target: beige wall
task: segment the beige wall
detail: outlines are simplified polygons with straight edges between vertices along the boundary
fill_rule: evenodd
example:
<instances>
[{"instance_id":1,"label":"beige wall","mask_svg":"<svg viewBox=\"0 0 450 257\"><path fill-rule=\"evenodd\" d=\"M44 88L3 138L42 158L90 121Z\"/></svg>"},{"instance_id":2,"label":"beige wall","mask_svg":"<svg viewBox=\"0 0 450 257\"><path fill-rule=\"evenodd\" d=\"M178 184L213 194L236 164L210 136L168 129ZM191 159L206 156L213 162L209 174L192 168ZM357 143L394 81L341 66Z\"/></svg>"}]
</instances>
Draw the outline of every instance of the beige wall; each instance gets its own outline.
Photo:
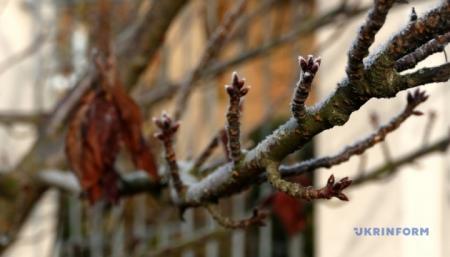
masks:
<instances>
[{"instance_id":1,"label":"beige wall","mask_svg":"<svg viewBox=\"0 0 450 257\"><path fill-rule=\"evenodd\" d=\"M348 190L351 202L325 201L317 205L317 228L316 249L319 257L343 257L362 256L369 257L402 256L406 257L423 256L450 256L448 242L450 241L448 216L450 210L448 173L450 157L448 153L444 156L437 154L421 160L415 164L401 169L394 178L376 183L367 184L360 188ZM405 91L394 99L372 100L358 112L354 114L346 125L323 133L318 138L318 155L332 154L355 140L369 134L372 130L369 120L369 114L376 111L384 123L401 110L405 104ZM333 91L339 79L343 77L346 59L346 51L350 45L364 17L351 24L333 44L325 47L321 53L323 61L320 72L320 97L324 97ZM400 156L420 146L426 120L426 116L412 118L404 123L399 130L388 136L387 142L394 156ZM438 119L432 134L431 140L439 138L448 132L449 122L448 100L450 95L448 86L426 86L426 90L430 95L430 100L419 108L427 114L431 109L437 112ZM353 231L353 227L387 227L414 226L430 227L430 237L356 237ZM410 4L404 7L398 8L388 16L387 24L376 38L377 42L371 50L377 49L379 45L408 21ZM332 173L339 177L355 175L359 158L353 157L351 161L330 170L323 170L318 173L317 185L323 185L328 177ZM373 167L384 161L380 146L376 146L368 152L368 167ZM443 54L437 54L426 60L426 65L438 65L444 62ZM431 6L421 1L416 6L419 15ZM322 1L321 7L325 8L339 1ZM323 41L331 33L330 29L319 34ZM437 1L425 1L428 3Z\"/></svg>"},{"instance_id":2,"label":"beige wall","mask_svg":"<svg viewBox=\"0 0 450 257\"><path fill-rule=\"evenodd\" d=\"M3 71L0 75L0 112L18 111L23 112L36 110L36 90L43 90L40 86L36 84L38 78L43 75L43 71L48 68L49 62L40 62L48 52L49 46L44 44L39 50L22 61L16 63L10 68ZM0 65L2 69L7 60L11 60L11 56L17 56L30 46L42 28L37 25L25 3L31 1L12 1L0 0ZM29 219L16 244L5 253L5 257L51 256L49 251L53 248L56 208L54 201L56 192L48 192ZM6 169L18 161L29 148L34 138L34 132L30 127L22 126L16 126L8 128L1 126L0 131L0 150L2 170ZM45 3L45 1L33 1L36 2Z\"/></svg>"}]
</instances>

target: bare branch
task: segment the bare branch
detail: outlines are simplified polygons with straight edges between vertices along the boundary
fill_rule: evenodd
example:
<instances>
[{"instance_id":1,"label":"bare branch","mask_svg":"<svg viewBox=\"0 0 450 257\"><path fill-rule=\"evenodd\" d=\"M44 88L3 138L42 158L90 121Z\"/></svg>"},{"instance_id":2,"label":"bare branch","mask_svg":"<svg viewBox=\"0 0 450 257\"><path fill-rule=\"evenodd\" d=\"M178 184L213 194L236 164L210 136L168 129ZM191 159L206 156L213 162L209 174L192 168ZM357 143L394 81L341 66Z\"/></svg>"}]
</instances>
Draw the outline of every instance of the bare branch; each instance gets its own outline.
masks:
<instances>
[{"instance_id":1,"label":"bare branch","mask_svg":"<svg viewBox=\"0 0 450 257\"><path fill-rule=\"evenodd\" d=\"M346 147L338 153L332 156L308 160L300 163L299 164L286 167L280 167L281 172L284 174L300 174L305 172L312 171L318 168L329 168L347 161L354 155L360 155L377 143L382 142L389 133L396 130L404 121L412 115L418 115L422 114L414 109L420 104L427 100L428 96L423 92L416 90L413 94L409 93L407 99L407 104L404 110L387 124L378 128L379 129L366 138L351 145Z\"/></svg>"},{"instance_id":2,"label":"bare branch","mask_svg":"<svg viewBox=\"0 0 450 257\"><path fill-rule=\"evenodd\" d=\"M184 0L173 0L169 1L162 1L157 4L152 4L150 9L146 14L141 24L126 41L121 42L123 45L116 46L119 59L120 70L123 71L124 84L130 88L136 85L140 76L147 66L149 61L153 59L153 58L164 41L164 38L171 24L183 7L191 1Z\"/></svg>"},{"instance_id":3,"label":"bare branch","mask_svg":"<svg viewBox=\"0 0 450 257\"><path fill-rule=\"evenodd\" d=\"M384 140L383 139L380 143L380 145L384 159L385 159L386 163L392 163L392 156L388 143ZM371 120L372 125L374 128L375 129L379 127L380 127L379 118L377 114L376 113L372 113L370 118Z\"/></svg>"},{"instance_id":4,"label":"bare branch","mask_svg":"<svg viewBox=\"0 0 450 257\"><path fill-rule=\"evenodd\" d=\"M413 22L412 22L404 29L390 40L382 52L386 54L384 55L392 60L396 60L412 52L417 48L435 37L442 34L447 33L450 27L450 4L448 1L444 1L441 5L427 13L427 14Z\"/></svg>"},{"instance_id":5,"label":"bare branch","mask_svg":"<svg viewBox=\"0 0 450 257\"><path fill-rule=\"evenodd\" d=\"M44 184L40 183L36 178L33 173L27 170L22 170L25 172L12 172L0 174L0 206L2 206L2 210L0 213L0 218L3 222L0 222L0 236L2 239L0 243L0 254L2 253L16 240L23 223L31 212L35 203L39 200L47 188ZM25 167L31 163L27 163Z\"/></svg>"},{"instance_id":6,"label":"bare branch","mask_svg":"<svg viewBox=\"0 0 450 257\"><path fill-rule=\"evenodd\" d=\"M0 124L11 125L11 124L20 123L32 124L37 125L42 119L43 118L47 116L47 114L45 113L29 113L9 112L3 112L5 113L0 113Z\"/></svg>"},{"instance_id":7,"label":"bare branch","mask_svg":"<svg viewBox=\"0 0 450 257\"><path fill-rule=\"evenodd\" d=\"M51 135L55 134L63 125L66 120L77 106L79 102L82 97L88 90L92 85L96 78L95 68L94 70L91 66L88 71L79 79L71 90L57 103L52 112L46 126L46 134Z\"/></svg>"},{"instance_id":8,"label":"bare branch","mask_svg":"<svg viewBox=\"0 0 450 257\"><path fill-rule=\"evenodd\" d=\"M25 60L30 57L34 54L37 53L44 44L46 40L47 34L46 32L41 32L28 46L19 52L14 54L13 55L8 57L0 63L0 75L2 74L19 63Z\"/></svg>"},{"instance_id":9,"label":"bare branch","mask_svg":"<svg viewBox=\"0 0 450 257\"><path fill-rule=\"evenodd\" d=\"M214 136L213 138L204 150L196 160L194 163L193 168L194 170L198 170L203 164L211 155L215 148L219 145L220 141L220 140L218 136Z\"/></svg>"},{"instance_id":10,"label":"bare branch","mask_svg":"<svg viewBox=\"0 0 450 257\"><path fill-rule=\"evenodd\" d=\"M278 172L278 164L290 154L301 148L316 135L327 129L345 124L351 115L372 98L388 98L405 89L433 82L447 81L450 76L450 67L449 63L436 67L426 68L407 74L400 74L394 68L396 61L409 54L439 35L445 35L450 28L450 8L448 0L421 18L411 21L409 25L390 40L383 49L370 56L371 61L363 64L363 60L368 54L368 48L373 43L373 38L383 23L391 2L379 0L371 15L371 19L363 27L357 41L349 54L349 78L344 78L334 92L326 99L302 114L301 120L293 118L289 120L254 148L247 152L241 152L239 138L236 134L230 133L230 139L240 147L231 147L233 161L220 166L207 176L184 187L178 173L179 169L173 147L173 135L178 127L168 117L160 120L159 125L162 131L159 136L165 145L166 157L169 164L171 188L184 193L179 205L185 207L202 206L219 198L228 196L250 187L268 168L272 183L276 188L307 199L337 197L342 200L348 199L342 192L351 182L347 178L335 183L334 177L330 177L326 187L319 189L303 188L298 185L282 180L283 168ZM35 146L18 169L24 173L16 172L0 179L0 183L8 183L9 179L13 179L16 186L9 191L0 195L0 201L13 210L0 213L6 220L14 220L11 224L0 223L0 232L11 231L11 238L15 237L20 226L15 220L23 221L34 203L48 187L35 179L38 172L47 163L43 160L50 156L49 152L60 151L62 142L56 133L56 138L51 138L47 135L39 138ZM131 44L127 46L132 52L120 52L120 64L126 78L125 82L129 87L133 86L157 50L172 20L186 1L164 1L159 5L152 5L152 9L162 11L148 15L152 18L143 24L157 24L156 28L141 28ZM57 124L62 125L64 120L77 104L80 98L94 83L99 74L95 71L89 71L83 80L87 81L84 89L77 88L69 98L71 102L62 101L63 115L54 115L51 124L58 120ZM189 85L207 75L208 70L204 67L195 79L187 79ZM410 102L426 97L422 94L411 95ZM234 100L233 107L239 115L239 101ZM237 129L239 124L229 119L228 124ZM239 155L239 172L236 171L237 152ZM17 219L14 215L17 210L24 210ZM129 184L129 192L135 193L133 186ZM376 142L379 138L375 137L372 142ZM305 103L299 102L303 109ZM205 54L205 60L211 57ZM144 33L151 31L150 36ZM412 110L411 114L419 114ZM142 43L142 47L135 46Z\"/></svg>"},{"instance_id":11,"label":"bare branch","mask_svg":"<svg viewBox=\"0 0 450 257\"><path fill-rule=\"evenodd\" d=\"M214 77L221 75L232 67L254 59L260 57L277 48L293 42L304 35L308 35L318 29L334 22L342 15L349 19L356 17L367 10L369 7L339 6L337 8L330 10L330 11L306 21L300 24L293 30L263 45L247 51L225 61L212 63L206 67L202 71L201 75L198 79ZM174 95L180 87L180 85L176 83L165 83L151 88L149 91L137 96L137 101L144 106L150 106Z\"/></svg>"},{"instance_id":12,"label":"bare branch","mask_svg":"<svg viewBox=\"0 0 450 257\"><path fill-rule=\"evenodd\" d=\"M424 146L426 146L429 142L430 136L436 121L436 112L434 111L430 111L428 114L428 118L426 124L423 135L422 144Z\"/></svg>"},{"instance_id":13,"label":"bare branch","mask_svg":"<svg viewBox=\"0 0 450 257\"><path fill-rule=\"evenodd\" d=\"M230 233L226 230L222 228L212 230L208 228L209 229L201 229L193 235L187 238L172 242L169 246L165 246L160 249L153 250L149 252L148 257L164 257L182 254L185 249L193 250L192 249L204 250L205 242L212 240L222 240L228 238Z\"/></svg>"},{"instance_id":14,"label":"bare branch","mask_svg":"<svg viewBox=\"0 0 450 257\"><path fill-rule=\"evenodd\" d=\"M120 180L119 190L122 197L144 192L153 193L159 192L165 185L153 180L151 180L146 172L137 170L138 171L133 171L122 176ZM37 173L37 180L41 183L46 185L46 186L58 189L63 192L79 195L82 193L81 187L74 173L70 171L50 170L43 170Z\"/></svg>"}]
</instances>

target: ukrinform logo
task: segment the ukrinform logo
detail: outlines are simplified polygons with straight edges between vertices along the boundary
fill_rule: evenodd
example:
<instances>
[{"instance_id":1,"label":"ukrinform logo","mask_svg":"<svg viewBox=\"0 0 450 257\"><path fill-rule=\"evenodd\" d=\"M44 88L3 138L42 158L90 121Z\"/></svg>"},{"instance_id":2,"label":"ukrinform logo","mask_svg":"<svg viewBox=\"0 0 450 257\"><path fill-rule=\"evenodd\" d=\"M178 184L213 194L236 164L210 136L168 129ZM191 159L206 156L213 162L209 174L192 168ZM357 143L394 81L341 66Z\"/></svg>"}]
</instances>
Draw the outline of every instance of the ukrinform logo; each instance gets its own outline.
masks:
<instances>
[{"instance_id":1,"label":"ukrinform logo","mask_svg":"<svg viewBox=\"0 0 450 257\"><path fill-rule=\"evenodd\" d=\"M354 230L356 236L429 236L430 232L429 228L427 227L355 227Z\"/></svg>"}]
</instances>

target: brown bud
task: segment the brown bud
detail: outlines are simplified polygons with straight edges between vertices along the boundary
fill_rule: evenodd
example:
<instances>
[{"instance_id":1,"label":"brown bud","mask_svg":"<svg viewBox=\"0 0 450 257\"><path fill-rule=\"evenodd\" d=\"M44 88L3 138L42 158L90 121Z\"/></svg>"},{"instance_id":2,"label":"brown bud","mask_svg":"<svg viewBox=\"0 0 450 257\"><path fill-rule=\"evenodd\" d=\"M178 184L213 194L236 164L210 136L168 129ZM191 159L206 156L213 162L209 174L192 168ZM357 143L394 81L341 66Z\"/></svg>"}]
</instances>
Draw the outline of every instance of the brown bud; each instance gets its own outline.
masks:
<instances>
[{"instance_id":1,"label":"brown bud","mask_svg":"<svg viewBox=\"0 0 450 257\"><path fill-rule=\"evenodd\" d=\"M308 65L310 67L314 64L314 60L313 55L308 55L308 61L307 59Z\"/></svg>"},{"instance_id":2,"label":"brown bud","mask_svg":"<svg viewBox=\"0 0 450 257\"><path fill-rule=\"evenodd\" d=\"M341 200L344 201L349 201L348 197L343 193L339 193L336 197Z\"/></svg>"},{"instance_id":3,"label":"brown bud","mask_svg":"<svg viewBox=\"0 0 450 257\"><path fill-rule=\"evenodd\" d=\"M307 67L307 61L301 56L299 56L298 59L298 61L302 70L305 70Z\"/></svg>"},{"instance_id":4,"label":"brown bud","mask_svg":"<svg viewBox=\"0 0 450 257\"><path fill-rule=\"evenodd\" d=\"M328 180L327 182L327 186L329 187L333 186L333 185L335 181L334 175L331 175Z\"/></svg>"},{"instance_id":5,"label":"brown bud","mask_svg":"<svg viewBox=\"0 0 450 257\"><path fill-rule=\"evenodd\" d=\"M311 69L311 73L315 74L318 70L319 69L319 65L316 63L312 65Z\"/></svg>"}]
</instances>

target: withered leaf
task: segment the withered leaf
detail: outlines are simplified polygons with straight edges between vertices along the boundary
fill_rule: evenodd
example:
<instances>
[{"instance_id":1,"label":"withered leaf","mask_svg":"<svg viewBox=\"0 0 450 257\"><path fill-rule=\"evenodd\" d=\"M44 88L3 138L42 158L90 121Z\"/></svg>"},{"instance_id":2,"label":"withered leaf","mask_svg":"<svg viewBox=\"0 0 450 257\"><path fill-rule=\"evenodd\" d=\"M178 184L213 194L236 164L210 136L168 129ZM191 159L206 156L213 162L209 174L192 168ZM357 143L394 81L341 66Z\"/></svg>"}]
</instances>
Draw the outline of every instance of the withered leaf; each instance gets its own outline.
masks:
<instances>
[{"instance_id":1,"label":"withered leaf","mask_svg":"<svg viewBox=\"0 0 450 257\"><path fill-rule=\"evenodd\" d=\"M121 85L115 85L110 91L114 104L119 112L122 131L122 138L125 145L128 150L135 165L139 169L145 170L151 178L158 179L156 164L152 153L142 135L142 121L140 109L133 99L130 98Z\"/></svg>"},{"instance_id":2,"label":"withered leaf","mask_svg":"<svg viewBox=\"0 0 450 257\"><path fill-rule=\"evenodd\" d=\"M118 191L115 179L118 175L114 168L114 164L120 145L120 129L119 116L116 108L106 99L104 91L91 91L83 98L80 106L74 115L70 123L66 139L66 151L68 158L73 170L79 179L81 185L91 202L94 202L100 198L105 197L110 201L115 202L118 198Z\"/></svg>"},{"instance_id":3,"label":"withered leaf","mask_svg":"<svg viewBox=\"0 0 450 257\"><path fill-rule=\"evenodd\" d=\"M66 152L70 163L90 201L94 202L100 198L105 198L111 202L117 201L119 196L117 179L118 174L114 166L117 156L122 146L126 148L130 154L134 165L139 169L146 170L152 180L158 180L157 167L151 151L143 137L141 129L142 125L141 113L139 107L128 95L121 83L113 59L101 60L99 56L95 59L99 75L97 80L98 86L95 91L91 91L82 98L79 105L70 122L66 140Z\"/></svg>"}]
</instances>

